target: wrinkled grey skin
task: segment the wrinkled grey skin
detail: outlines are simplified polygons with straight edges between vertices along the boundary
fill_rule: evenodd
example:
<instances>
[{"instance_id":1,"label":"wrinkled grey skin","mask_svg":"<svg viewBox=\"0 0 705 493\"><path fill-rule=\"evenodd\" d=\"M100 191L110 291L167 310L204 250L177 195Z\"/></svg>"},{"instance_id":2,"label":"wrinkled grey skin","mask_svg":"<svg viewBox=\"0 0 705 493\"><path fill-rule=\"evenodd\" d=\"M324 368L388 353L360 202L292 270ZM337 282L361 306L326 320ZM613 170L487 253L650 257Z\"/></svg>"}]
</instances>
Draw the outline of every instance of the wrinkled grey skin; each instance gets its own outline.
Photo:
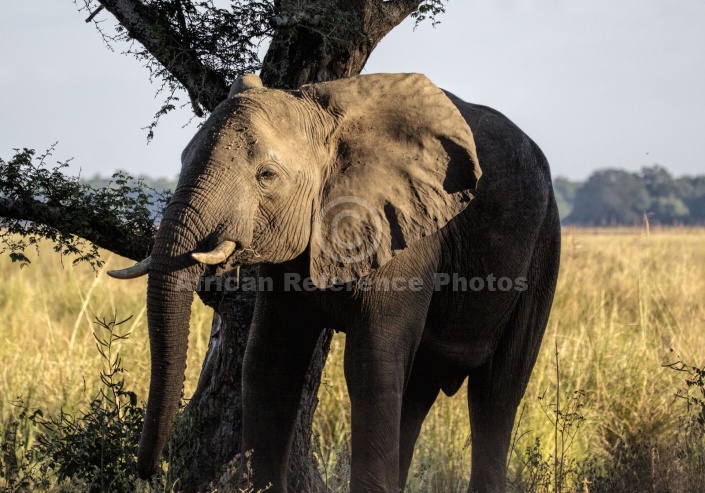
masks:
<instances>
[{"instance_id":1,"label":"wrinkled grey skin","mask_svg":"<svg viewBox=\"0 0 705 493\"><path fill-rule=\"evenodd\" d=\"M209 273L224 273L241 264L261 263L260 274L273 279L274 290L259 293L244 363L244 448L252 451L255 489L271 484L273 493L286 491L286 466L304 376L321 329L330 328L346 332L344 369L352 406L352 492L397 491L404 486L415 442L427 412L441 390L452 396L468 376L472 448L471 492L504 492L505 465L515 414L535 361L551 306L559 264L560 230L548 165L539 148L504 116L489 108L470 104L441 91L421 75L368 75L310 86L291 92L264 89L250 76L217 108L183 153L183 168L176 192L166 211L153 250L148 286L148 317L152 358L150 396L138 459L140 476L152 474L174 421L183 382L192 291L177 288L197 279L205 270L190 254L210 250L224 240L236 242L237 248L223 264L207 268ZM434 289L435 273L484 278L484 290ZM526 278L525 290L502 290L486 281L487 277ZM286 273L315 278L310 290L284 291ZM413 291L404 281L416 278ZM385 290L383 280L398 282Z\"/></svg>"}]
</instances>

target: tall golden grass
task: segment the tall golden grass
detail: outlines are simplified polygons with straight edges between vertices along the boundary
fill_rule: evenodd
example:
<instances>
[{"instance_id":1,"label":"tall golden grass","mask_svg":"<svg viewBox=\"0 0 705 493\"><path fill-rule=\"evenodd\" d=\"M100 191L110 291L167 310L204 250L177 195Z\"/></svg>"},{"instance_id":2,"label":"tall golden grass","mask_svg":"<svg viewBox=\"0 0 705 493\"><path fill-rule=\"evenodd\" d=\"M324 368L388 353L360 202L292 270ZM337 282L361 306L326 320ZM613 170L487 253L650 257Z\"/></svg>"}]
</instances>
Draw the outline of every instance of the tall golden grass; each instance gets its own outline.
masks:
<instances>
[{"instance_id":1,"label":"tall golden grass","mask_svg":"<svg viewBox=\"0 0 705 493\"><path fill-rule=\"evenodd\" d=\"M524 400L524 409L517 430L511 470L521 469L524 452L538 437L547 455L554 452L556 429L549 418L555 405L557 383L560 398L567 403L575 391L584 391L583 421L569 452L577 459L609 457L618 445L644 439L667 440L677 427L678 409L673 394L683 383L683 375L662 366L679 358L694 365L705 365L705 229L649 229L566 229L563 234L562 265L555 300L544 343ZM93 343L94 318L130 317L131 338L120 347L128 373L126 386L146 400L148 384L149 360L143 280L120 282L106 277L105 270L128 265L126 260L106 255L106 266L96 274L87 266L71 266L45 245L30 267L21 269L6 258L0 260L0 410L0 423L5 423L16 410L9 401L21 396L30 408L41 407L45 412L61 408L73 410L96 390L102 363ZM426 420L416 450L410 481L414 491L461 491L469 475L469 430L465 388L450 399L441 394ZM350 415L342 368L344 335L335 335L320 391L321 401L314 425L319 459L328 478L340 474L349 441ZM211 312L197 300L192 315L186 386L187 396L194 390L208 341Z\"/></svg>"}]
</instances>

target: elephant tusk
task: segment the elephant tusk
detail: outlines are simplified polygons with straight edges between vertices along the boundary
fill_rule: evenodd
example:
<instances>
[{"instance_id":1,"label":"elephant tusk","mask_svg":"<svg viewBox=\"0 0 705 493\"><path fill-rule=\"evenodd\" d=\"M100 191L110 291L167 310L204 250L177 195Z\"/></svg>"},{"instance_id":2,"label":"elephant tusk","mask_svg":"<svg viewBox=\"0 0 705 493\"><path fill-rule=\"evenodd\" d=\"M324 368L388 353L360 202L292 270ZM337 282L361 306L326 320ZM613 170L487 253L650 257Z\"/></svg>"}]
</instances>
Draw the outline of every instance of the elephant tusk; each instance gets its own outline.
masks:
<instances>
[{"instance_id":1,"label":"elephant tusk","mask_svg":"<svg viewBox=\"0 0 705 493\"><path fill-rule=\"evenodd\" d=\"M124 279L124 280L137 278L145 275L149 273L151 261L151 256L143 260L133 266L124 269L116 270L111 270L106 273L113 278L120 279Z\"/></svg>"},{"instance_id":2,"label":"elephant tusk","mask_svg":"<svg viewBox=\"0 0 705 493\"><path fill-rule=\"evenodd\" d=\"M214 265L222 263L224 261L232 254L236 247L236 243L232 241L226 240L220 243L216 248L209 252L197 253L192 253L191 256L198 262L209 265Z\"/></svg>"}]
</instances>

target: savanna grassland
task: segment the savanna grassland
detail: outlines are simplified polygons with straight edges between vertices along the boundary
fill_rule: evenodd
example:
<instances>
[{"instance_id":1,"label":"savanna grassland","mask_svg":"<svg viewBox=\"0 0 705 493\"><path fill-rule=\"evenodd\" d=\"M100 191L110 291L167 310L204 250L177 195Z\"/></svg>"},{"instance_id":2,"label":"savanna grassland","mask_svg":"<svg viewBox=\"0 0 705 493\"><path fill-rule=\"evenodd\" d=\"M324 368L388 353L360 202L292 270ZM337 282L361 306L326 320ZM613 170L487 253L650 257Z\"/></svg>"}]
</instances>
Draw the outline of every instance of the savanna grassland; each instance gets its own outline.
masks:
<instances>
[{"instance_id":1,"label":"savanna grassland","mask_svg":"<svg viewBox=\"0 0 705 493\"><path fill-rule=\"evenodd\" d=\"M702 438L687 417L697 411L697 400L688 412L685 400L673 397L693 372L681 372L664 365L680 361L701 369L705 364L705 229L564 229L561 275L543 346L520 412L510 463L510 491L705 491L705 455ZM115 343L122 357L127 387L146 401L149 370L148 343L144 301L145 280L121 282L108 278L104 271L129 264L121 258L105 256L106 264L97 274L87 265L72 266L45 245L24 269L2 257L0 265L0 434L20 412L11 402L21 397L28 409L40 408L46 413L82 410L99 387L103 362L94 344L95 319L130 318L120 329L132 333L129 339ZM418 443L409 483L412 491L465 491L469 473L470 439L465 388L450 399L442 394L428 416ZM344 335L336 334L319 393L321 400L314 425L321 468L326 481L336 490L345 490L350 418L342 366ZM193 393L208 342L211 314L197 299L193 309L185 395ZM701 387L696 383L689 388L696 398Z\"/></svg>"}]
</instances>

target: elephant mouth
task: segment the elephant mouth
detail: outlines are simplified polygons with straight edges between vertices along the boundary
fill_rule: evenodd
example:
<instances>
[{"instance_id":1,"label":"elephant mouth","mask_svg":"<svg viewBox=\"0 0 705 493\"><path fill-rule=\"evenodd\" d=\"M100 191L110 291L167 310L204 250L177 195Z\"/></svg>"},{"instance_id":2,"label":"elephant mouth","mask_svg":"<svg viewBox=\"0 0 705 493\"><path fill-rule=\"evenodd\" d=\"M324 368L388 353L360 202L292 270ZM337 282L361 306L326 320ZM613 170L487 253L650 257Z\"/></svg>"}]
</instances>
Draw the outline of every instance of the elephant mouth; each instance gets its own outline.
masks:
<instances>
[{"instance_id":1,"label":"elephant mouth","mask_svg":"<svg viewBox=\"0 0 705 493\"><path fill-rule=\"evenodd\" d=\"M228 261L230 263L236 266L242 266L254 264L262 262L262 255L258 251L253 248L242 248L235 251Z\"/></svg>"},{"instance_id":2,"label":"elephant mouth","mask_svg":"<svg viewBox=\"0 0 705 493\"><path fill-rule=\"evenodd\" d=\"M262 262L262 255L254 249L250 248L238 248L225 260L223 262L213 265L208 265L205 272L206 275L223 276L231 275L234 273L238 273L241 267L257 264Z\"/></svg>"}]
</instances>

